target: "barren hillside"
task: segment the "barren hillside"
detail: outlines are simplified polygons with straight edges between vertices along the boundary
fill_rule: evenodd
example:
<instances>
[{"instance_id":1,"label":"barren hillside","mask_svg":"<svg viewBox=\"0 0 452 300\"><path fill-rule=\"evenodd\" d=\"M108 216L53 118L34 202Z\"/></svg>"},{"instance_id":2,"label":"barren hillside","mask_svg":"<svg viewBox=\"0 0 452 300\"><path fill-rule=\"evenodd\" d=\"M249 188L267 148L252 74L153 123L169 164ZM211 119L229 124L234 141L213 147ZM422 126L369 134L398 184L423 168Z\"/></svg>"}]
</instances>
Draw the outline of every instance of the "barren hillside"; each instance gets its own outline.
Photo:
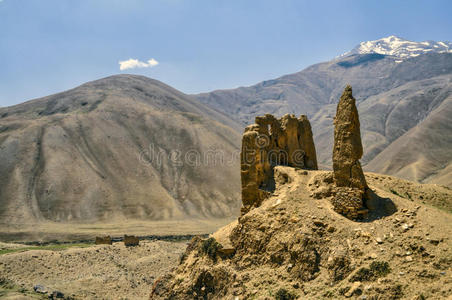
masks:
<instances>
[{"instance_id":1,"label":"barren hillside","mask_svg":"<svg viewBox=\"0 0 452 300\"><path fill-rule=\"evenodd\" d=\"M362 159L366 170L393 175L420 182L431 182L452 186L450 171L452 136L449 120L445 117L449 115L448 103L452 92L452 53L431 53L404 57L375 53L370 50L362 53L350 53L327 62L313 65L299 72L259 83L253 86L227 90L221 90L195 95L199 100L218 110L226 113L242 124L251 124L256 116L270 113L279 117L287 113L299 114L307 114L311 122L320 165L325 168L331 168L332 131L334 114L340 94L345 86L350 83L353 87L360 115L364 151L367 155Z\"/></svg>"},{"instance_id":2,"label":"barren hillside","mask_svg":"<svg viewBox=\"0 0 452 300\"><path fill-rule=\"evenodd\" d=\"M288 167L275 167L276 190L260 207L253 209L236 221L214 233L211 239L194 239L188 247L178 268L154 285L152 299L247 299L343 299L347 298L360 299L448 299L452 294L452 256L451 229L452 215L422 202L418 197L425 200L439 197L450 206L452 192L448 189L420 185L377 174L367 174L366 179L374 193L373 200L376 205L367 219L360 222L352 221L334 212L330 201L332 177L330 172L301 170ZM386 190L386 186L397 186L397 191ZM412 199L407 199L406 194L413 195Z\"/></svg>"},{"instance_id":3,"label":"barren hillside","mask_svg":"<svg viewBox=\"0 0 452 300\"><path fill-rule=\"evenodd\" d=\"M181 220L185 218L221 218L235 215L240 207L238 163L236 158L239 136L235 123L227 117L162 83L142 76L120 75L91 82L69 91L5 108L0 108L0 223L18 228L46 221L59 222L82 222L138 220Z\"/></svg>"}]
</instances>

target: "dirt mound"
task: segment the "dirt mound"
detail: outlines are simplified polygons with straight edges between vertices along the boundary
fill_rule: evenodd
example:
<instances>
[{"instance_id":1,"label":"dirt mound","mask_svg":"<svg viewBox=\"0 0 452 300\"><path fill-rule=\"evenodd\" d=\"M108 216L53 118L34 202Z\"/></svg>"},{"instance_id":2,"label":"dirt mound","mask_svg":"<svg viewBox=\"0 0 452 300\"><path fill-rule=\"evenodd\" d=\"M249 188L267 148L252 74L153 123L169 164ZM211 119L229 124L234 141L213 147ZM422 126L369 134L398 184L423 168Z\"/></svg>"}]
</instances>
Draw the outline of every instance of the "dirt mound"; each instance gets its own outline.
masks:
<instances>
[{"instance_id":1,"label":"dirt mound","mask_svg":"<svg viewBox=\"0 0 452 300\"><path fill-rule=\"evenodd\" d=\"M332 173L324 171L311 171L279 166L275 168L275 177L284 174L288 181L276 181L276 191L257 208L251 210L237 221L221 229L209 239L204 240L197 238L192 240L175 271L159 280L152 290L151 299L318 299L325 298L338 299L350 297L361 299L443 299L452 295L452 244L450 239L452 215L439 209L426 205L415 199L406 199L382 188L390 180L397 184L399 179L371 174L366 178L373 195L375 207L367 218L359 222L350 220L334 211L331 202Z\"/></svg>"},{"instance_id":2,"label":"dirt mound","mask_svg":"<svg viewBox=\"0 0 452 300\"><path fill-rule=\"evenodd\" d=\"M448 187L435 184L422 184L386 175L371 173L366 173L366 179L374 186L389 192L394 195L404 198L408 200L436 207L452 213L452 190Z\"/></svg>"}]
</instances>

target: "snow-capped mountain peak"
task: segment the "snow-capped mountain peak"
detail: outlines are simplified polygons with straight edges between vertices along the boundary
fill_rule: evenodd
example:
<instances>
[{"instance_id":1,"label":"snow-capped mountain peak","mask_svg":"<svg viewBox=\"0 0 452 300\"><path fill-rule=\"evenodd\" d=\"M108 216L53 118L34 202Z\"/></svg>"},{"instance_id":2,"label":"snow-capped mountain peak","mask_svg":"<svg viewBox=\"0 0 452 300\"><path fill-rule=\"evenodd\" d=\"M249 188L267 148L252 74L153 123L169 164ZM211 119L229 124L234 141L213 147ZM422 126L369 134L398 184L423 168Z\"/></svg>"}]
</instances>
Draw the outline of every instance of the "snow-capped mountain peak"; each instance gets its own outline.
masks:
<instances>
[{"instance_id":1,"label":"snow-capped mountain peak","mask_svg":"<svg viewBox=\"0 0 452 300\"><path fill-rule=\"evenodd\" d=\"M362 42L352 50L342 55L342 56L346 56L354 54L362 54L375 53L393 56L402 59L413 57L430 52L442 53L447 52L452 53L452 43L447 41L442 42L430 41L417 42L411 41L392 35L378 40Z\"/></svg>"}]
</instances>

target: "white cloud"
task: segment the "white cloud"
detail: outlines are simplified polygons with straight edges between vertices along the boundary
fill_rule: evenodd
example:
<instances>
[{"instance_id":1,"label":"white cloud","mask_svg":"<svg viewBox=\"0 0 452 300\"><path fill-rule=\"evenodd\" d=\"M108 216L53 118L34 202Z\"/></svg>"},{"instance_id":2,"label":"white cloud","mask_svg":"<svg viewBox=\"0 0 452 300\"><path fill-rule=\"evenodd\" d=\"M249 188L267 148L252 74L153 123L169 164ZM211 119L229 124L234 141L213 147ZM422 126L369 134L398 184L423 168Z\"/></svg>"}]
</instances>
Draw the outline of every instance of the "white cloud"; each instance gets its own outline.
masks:
<instances>
[{"instance_id":1,"label":"white cloud","mask_svg":"<svg viewBox=\"0 0 452 300\"><path fill-rule=\"evenodd\" d=\"M146 62L139 61L138 59L134 59L130 58L130 59L123 61L119 61L120 69L120 70L124 70L138 68L146 68L158 66L159 62L153 58L150 59Z\"/></svg>"}]
</instances>

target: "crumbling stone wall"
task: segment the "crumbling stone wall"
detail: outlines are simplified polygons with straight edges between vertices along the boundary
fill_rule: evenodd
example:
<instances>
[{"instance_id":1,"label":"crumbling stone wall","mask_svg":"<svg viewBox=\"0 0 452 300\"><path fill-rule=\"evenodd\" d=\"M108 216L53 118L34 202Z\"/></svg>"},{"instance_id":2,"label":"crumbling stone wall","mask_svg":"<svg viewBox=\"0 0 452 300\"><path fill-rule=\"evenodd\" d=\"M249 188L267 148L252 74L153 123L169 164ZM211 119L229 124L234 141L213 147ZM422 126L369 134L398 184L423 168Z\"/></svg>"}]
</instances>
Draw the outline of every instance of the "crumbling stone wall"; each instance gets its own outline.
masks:
<instances>
[{"instance_id":1,"label":"crumbling stone wall","mask_svg":"<svg viewBox=\"0 0 452 300\"><path fill-rule=\"evenodd\" d=\"M364 191L355 188L339 187L335 187L335 194L332 199L332 203L335 211L343 215L352 220L357 219L363 217L367 214L367 209L364 207L363 200Z\"/></svg>"},{"instance_id":2,"label":"crumbling stone wall","mask_svg":"<svg viewBox=\"0 0 452 300\"><path fill-rule=\"evenodd\" d=\"M284 165L301 168L310 169L318 169L317 161L311 126L306 116L302 115L298 119L293 115L287 114L278 119L269 113L264 116L256 117L255 124L246 127L242 140L241 163L242 203L242 215L249 211L253 207L259 206L262 202L274 189L273 168L278 165Z\"/></svg>"},{"instance_id":3,"label":"crumbling stone wall","mask_svg":"<svg viewBox=\"0 0 452 300\"><path fill-rule=\"evenodd\" d=\"M354 219L367 212L363 200L368 187L359 160L363 154L363 150L360 132L360 125L358 113L356 106L356 101L352 94L352 87L348 84L343 93L337 106L336 116L334 120L335 127L334 132L333 165L333 175L336 188L336 194L333 200L333 205L335 210L349 218Z\"/></svg>"}]
</instances>

